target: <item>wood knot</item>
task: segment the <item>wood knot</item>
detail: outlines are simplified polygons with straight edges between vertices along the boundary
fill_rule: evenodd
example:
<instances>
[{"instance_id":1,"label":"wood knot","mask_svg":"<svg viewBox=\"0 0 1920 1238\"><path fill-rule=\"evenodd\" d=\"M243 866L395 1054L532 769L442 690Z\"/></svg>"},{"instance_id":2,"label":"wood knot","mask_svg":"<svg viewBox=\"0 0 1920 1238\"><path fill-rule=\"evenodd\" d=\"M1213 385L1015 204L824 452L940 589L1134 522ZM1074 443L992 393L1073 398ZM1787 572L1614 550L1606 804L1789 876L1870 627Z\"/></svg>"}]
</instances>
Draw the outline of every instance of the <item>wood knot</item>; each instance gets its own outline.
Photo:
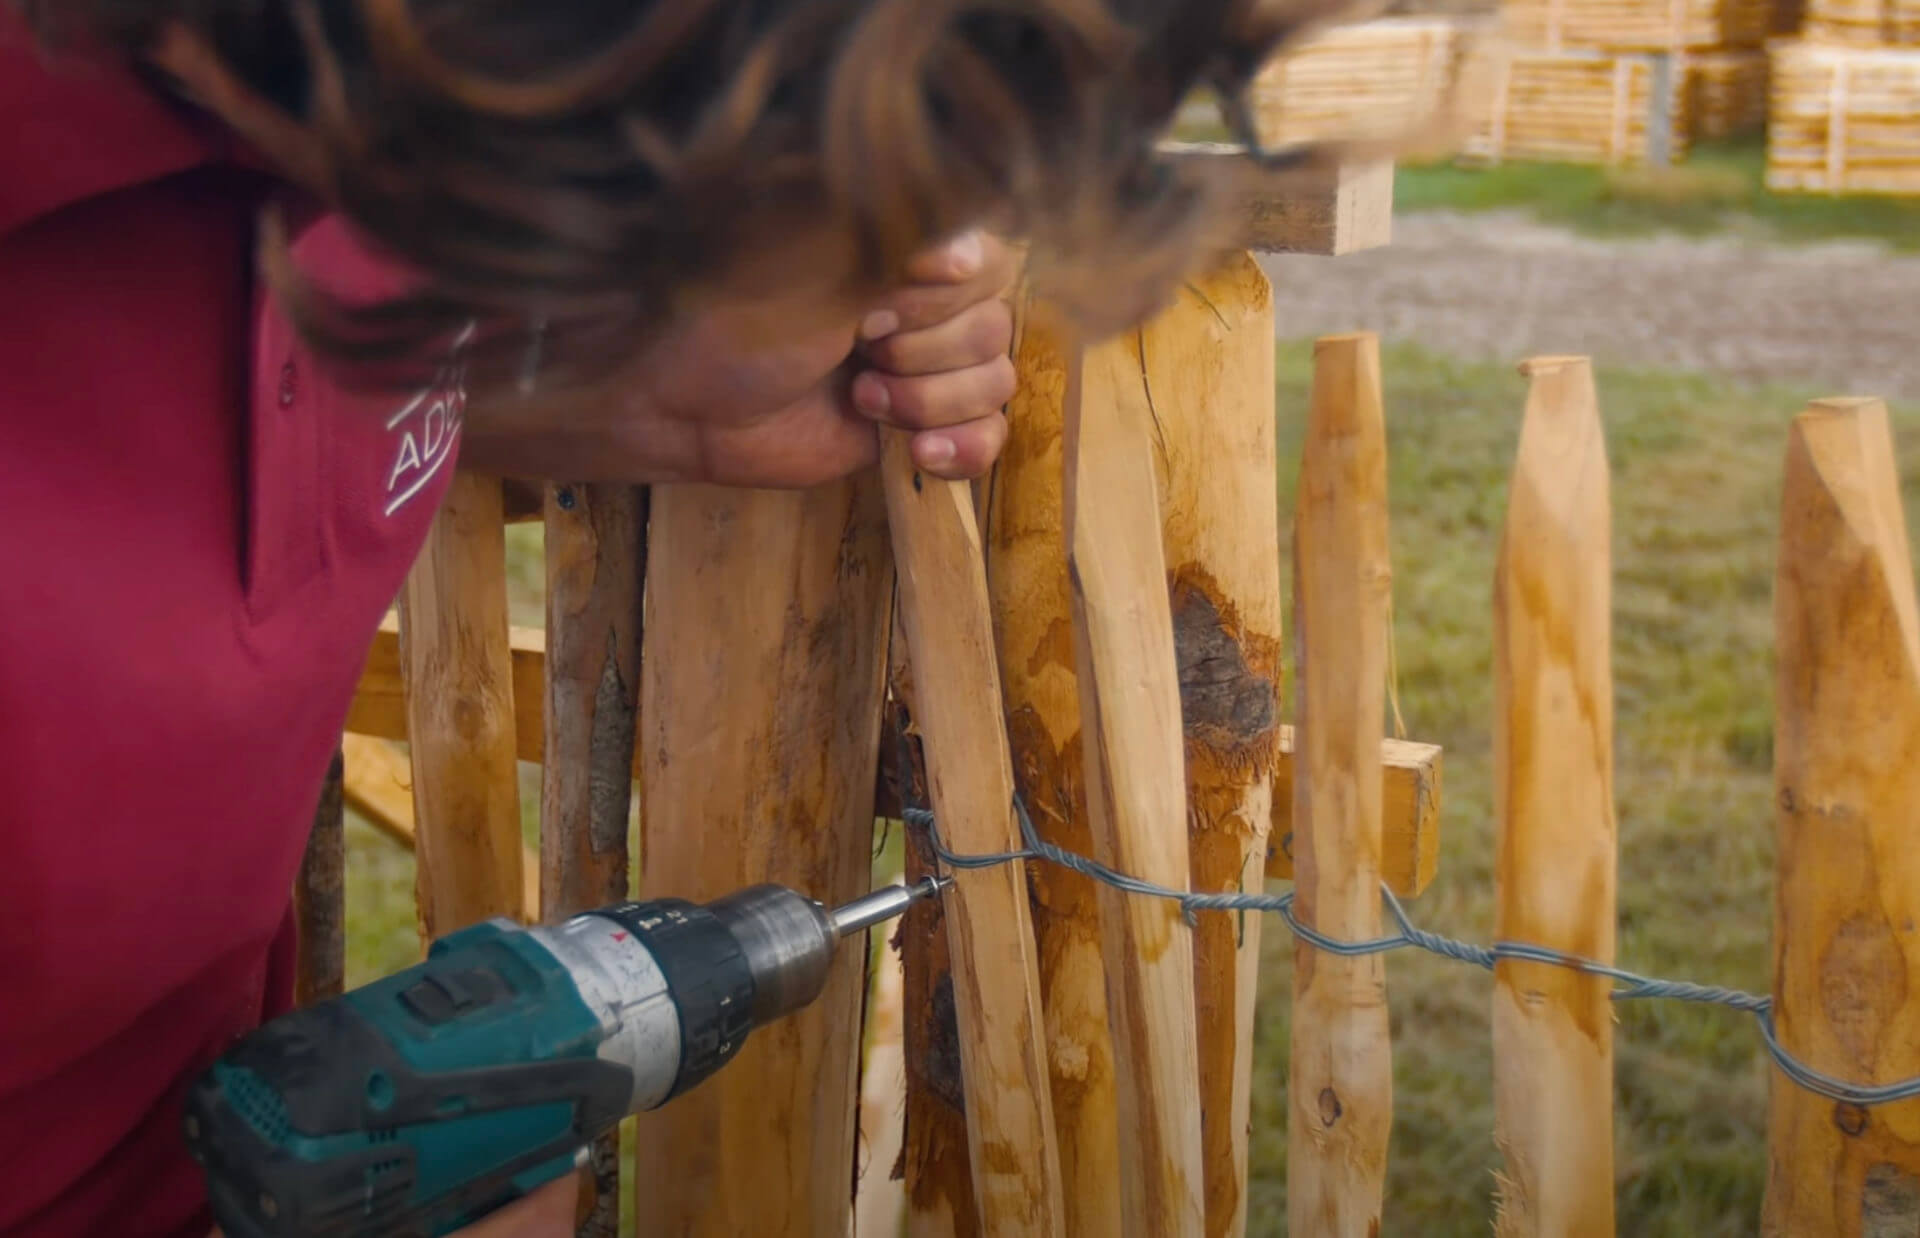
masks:
<instances>
[{"instance_id":1,"label":"wood knot","mask_svg":"<svg viewBox=\"0 0 1920 1238\"><path fill-rule=\"evenodd\" d=\"M1841 1132L1851 1137L1857 1137L1864 1133L1869 1123L1869 1116L1865 1107L1849 1102L1837 1102L1834 1109L1834 1123Z\"/></svg>"},{"instance_id":2,"label":"wood knot","mask_svg":"<svg viewBox=\"0 0 1920 1238\"><path fill-rule=\"evenodd\" d=\"M1335 1090L1329 1087L1322 1089L1318 1096L1318 1109L1322 1124L1329 1128L1333 1127L1343 1114L1343 1108Z\"/></svg>"}]
</instances>

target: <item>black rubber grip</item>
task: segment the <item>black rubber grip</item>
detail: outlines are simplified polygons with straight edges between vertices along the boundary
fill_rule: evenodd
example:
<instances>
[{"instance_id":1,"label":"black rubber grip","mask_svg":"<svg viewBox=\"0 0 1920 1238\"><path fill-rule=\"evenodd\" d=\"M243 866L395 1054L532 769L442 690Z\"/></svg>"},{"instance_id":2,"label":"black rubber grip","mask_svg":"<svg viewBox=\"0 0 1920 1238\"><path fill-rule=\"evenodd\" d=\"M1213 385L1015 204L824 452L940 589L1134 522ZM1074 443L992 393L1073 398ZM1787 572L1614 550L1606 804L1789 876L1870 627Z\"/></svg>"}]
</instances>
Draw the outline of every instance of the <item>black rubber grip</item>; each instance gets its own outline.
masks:
<instances>
[{"instance_id":1,"label":"black rubber grip","mask_svg":"<svg viewBox=\"0 0 1920 1238\"><path fill-rule=\"evenodd\" d=\"M705 908L679 900L665 899L623 905L596 913L615 919L645 943L662 971L677 1008L680 1031L681 1055L678 1072L668 1099L680 1095L716 1072L736 1055L751 1031L755 984L745 952L724 923Z\"/></svg>"}]
</instances>

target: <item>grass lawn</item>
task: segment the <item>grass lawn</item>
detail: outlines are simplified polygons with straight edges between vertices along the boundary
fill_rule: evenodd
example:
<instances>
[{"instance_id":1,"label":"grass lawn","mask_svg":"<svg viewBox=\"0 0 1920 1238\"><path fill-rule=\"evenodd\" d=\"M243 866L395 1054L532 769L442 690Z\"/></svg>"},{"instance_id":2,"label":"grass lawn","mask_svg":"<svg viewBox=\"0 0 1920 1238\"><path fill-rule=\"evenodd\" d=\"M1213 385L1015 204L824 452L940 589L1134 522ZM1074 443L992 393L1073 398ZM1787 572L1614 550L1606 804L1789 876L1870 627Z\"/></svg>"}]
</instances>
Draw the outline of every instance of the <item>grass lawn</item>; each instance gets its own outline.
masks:
<instances>
[{"instance_id":1,"label":"grass lawn","mask_svg":"<svg viewBox=\"0 0 1920 1238\"><path fill-rule=\"evenodd\" d=\"M1436 208L1463 210L1525 209L1542 220L1596 236L1634 236L1666 231L1692 235L1727 235L1799 242L1853 238L1881 241L1898 250L1920 250L1920 198L1773 193L1764 186L1765 140L1756 137L1733 142L1697 146L1682 163L1663 169L1515 162L1475 169L1448 162L1402 165L1396 169L1396 209L1402 212Z\"/></svg>"},{"instance_id":2,"label":"grass lawn","mask_svg":"<svg viewBox=\"0 0 1920 1238\"><path fill-rule=\"evenodd\" d=\"M1637 970L1760 991L1768 987L1772 841L1770 805L1771 589L1780 466L1789 418L1817 391L1744 389L1689 376L1602 370L1599 381L1613 472L1621 963ZM1447 745L1441 876L1412 911L1425 926L1482 942L1492 938L1490 590L1525 385L1512 367L1461 364L1398 346L1385 353L1400 702L1411 736ZM1642 1238L1716 1238L1755 1233L1763 1182L1766 1073L1750 1019L1729 1011L1638 1002L1618 1008L1617 1089L1619 1232ZM1400 952L1388 962L1396 1059L1396 1113L1384 1232L1435 1238L1480 1238L1490 1231L1493 1168L1487 972ZM1251 1232L1264 1237L1285 1233L1285 1094L1290 945L1278 921L1269 921L1255 1082ZM410 857L356 824L349 882L350 979L359 982L414 958ZM1309 345L1290 341L1279 350L1282 513L1290 512L1309 375ZM537 621L537 545L531 528L514 531L517 622ZM1920 430L1896 411L1910 515L1920 511Z\"/></svg>"},{"instance_id":3,"label":"grass lawn","mask_svg":"<svg viewBox=\"0 0 1920 1238\"><path fill-rule=\"evenodd\" d=\"M1613 475L1617 811L1620 831L1619 946L1622 965L1660 975L1766 991L1771 917L1771 593L1780 470L1788 422L1807 397L1834 392L1740 389L1697 377L1601 370L1598 380ZM1411 736L1447 746L1440 877L1411 911L1423 926L1481 942L1492 940L1491 579L1525 387L1510 367L1458 364L1408 348L1390 348L1382 361L1388 416L1400 701ZM1755 1233L1764 1179L1765 1061L1749 1017L1718 1009L1629 1002L1616 1009L1618 1231L1641 1238L1728 1238ZM1489 1232L1493 1175L1488 973L1405 951L1388 957L1397 1108L1384 1231L1434 1238L1479 1238ZM1285 1099L1290 943L1278 926L1268 929L1255 1090L1252 1199L1257 1235L1285 1234ZM1282 345L1280 368L1283 513L1290 511L1310 373L1308 345ZM1910 526L1920 511L1920 428L1895 408Z\"/></svg>"}]
</instances>

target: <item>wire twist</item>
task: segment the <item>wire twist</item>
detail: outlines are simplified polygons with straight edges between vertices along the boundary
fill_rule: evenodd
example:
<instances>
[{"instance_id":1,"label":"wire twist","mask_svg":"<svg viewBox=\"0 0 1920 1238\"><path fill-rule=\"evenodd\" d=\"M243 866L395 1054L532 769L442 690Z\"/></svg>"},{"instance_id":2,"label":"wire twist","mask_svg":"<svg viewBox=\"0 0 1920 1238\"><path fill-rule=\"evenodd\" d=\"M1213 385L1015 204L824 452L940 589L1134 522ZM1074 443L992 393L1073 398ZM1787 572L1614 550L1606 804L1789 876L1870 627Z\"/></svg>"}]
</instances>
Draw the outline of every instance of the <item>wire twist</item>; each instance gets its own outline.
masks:
<instances>
[{"instance_id":1,"label":"wire twist","mask_svg":"<svg viewBox=\"0 0 1920 1238\"><path fill-rule=\"evenodd\" d=\"M1526 943L1503 941L1487 947L1424 930L1415 925L1392 890L1382 882L1382 902L1396 928L1393 934L1359 942L1334 939L1301 922L1295 913L1295 893L1197 892L1173 889L1121 872L1041 839L1021 799L1013 800L1023 843L1022 850L963 856L948 849L939 835L933 812L913 805L902 809L904 823L923 832L934 855L950 869L971 870L1030 860L1050 862L1127 893L1174 901L1189 926L1197 924L1197 911L1276 912L1298 939L1332 956L1357 957L1413 948L1491 971L1502 960L1560 967L1613 980L1610 1000L1668 1000L1726 1007L1753 1015L1766 1050L1783 1075L1802 1089L1835 1101L1868 1108L1920 1097L1920 1076L1881 1085L1856 1084L1815 1069L1787 1051L1777 1037L1771 998L1729 988L1649 977L1574 954Z\"/></svg>"}]
</instances>

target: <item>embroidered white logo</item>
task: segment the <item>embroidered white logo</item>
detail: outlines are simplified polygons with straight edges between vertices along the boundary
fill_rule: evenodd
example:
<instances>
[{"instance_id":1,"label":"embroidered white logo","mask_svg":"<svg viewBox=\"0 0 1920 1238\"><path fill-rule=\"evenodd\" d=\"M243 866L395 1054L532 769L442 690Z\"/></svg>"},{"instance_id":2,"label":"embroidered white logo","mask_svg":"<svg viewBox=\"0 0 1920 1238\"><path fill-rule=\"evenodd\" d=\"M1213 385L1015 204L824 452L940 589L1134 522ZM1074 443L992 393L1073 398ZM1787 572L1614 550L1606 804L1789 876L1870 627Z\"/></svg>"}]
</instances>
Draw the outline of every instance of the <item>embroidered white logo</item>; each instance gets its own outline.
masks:
<instances>
[{"instance_id":1,"label":"embroidered white logo","mask_svg":"<svg viewBox=\"0 0 1920 1238\"><path fill-rule=\"evenodd\" d=\"M387 501L383 514L391 517L428 485L448 462L455 458L467 400L464 348L474 332L471 324L455 339L450 360L440 368L433 382L412 397L385 422L388 429L398 435L386 483Z\"/></svg>"}]
</instances>

